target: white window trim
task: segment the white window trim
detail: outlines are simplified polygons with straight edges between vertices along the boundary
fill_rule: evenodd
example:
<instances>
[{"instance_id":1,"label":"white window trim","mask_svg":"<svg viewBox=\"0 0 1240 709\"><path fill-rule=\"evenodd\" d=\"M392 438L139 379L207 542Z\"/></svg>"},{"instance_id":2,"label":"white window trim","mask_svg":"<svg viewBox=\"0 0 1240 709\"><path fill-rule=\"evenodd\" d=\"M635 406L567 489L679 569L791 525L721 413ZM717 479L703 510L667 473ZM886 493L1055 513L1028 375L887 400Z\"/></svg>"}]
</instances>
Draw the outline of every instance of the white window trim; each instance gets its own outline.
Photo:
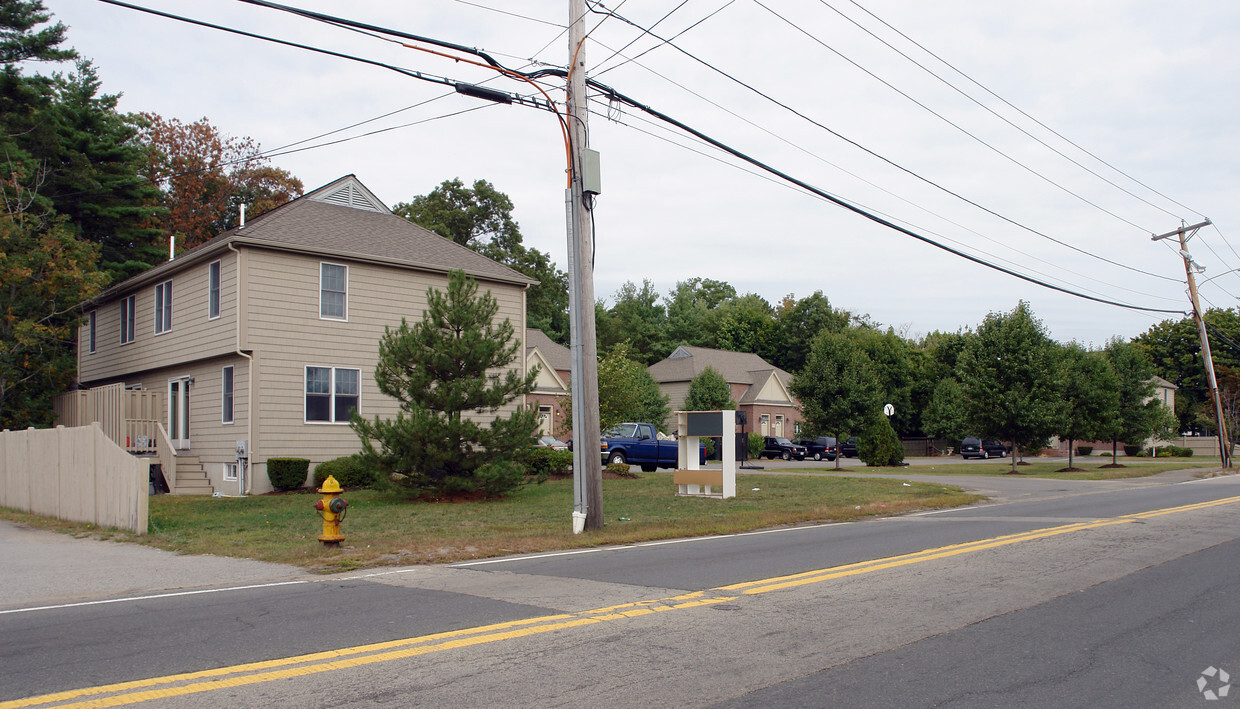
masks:
<instances>
[{"instance_id":1,"label":"white window trim","mask_svg":"<svg viewBox=\"0 0 1240 709\"><path fill-rule=\"evenodd\" d=\"M97 350L97 310L93 310L88 313L88 354L94 354Z\"/></svg>"},{"instance_id":2,"label":"white window trim","mask_svg":"<svg viewBox=\"0 0 1240 709\"><path fill-rule=\"evenodd\" d=\"M238 481L238 464L235 462L226 462L222 464L223 470L223 481Z\"/></svg>"},{"instance_id":3,"label":"white window trim","mask_svg":"<svg viewBox=\"0 0 1240 709\"><path fill-rule=\"evenodd\" d=\"M120 299L120 345L130 344L136 340L136 295L131 295ZM128 325L130 320L134 322L134 327L130 334L130 338L126 340L126 335L129 330Z\"/></svg>"},{"instance_id":4,"label":"white window trim","mask_svg":"<svg viewBox=\"0 0 1240 709\"><path fill-rule=\"evenodd\" d=\"M330 420L324 421L308 419L306 383L309 368L315 368L326 369L330 371L329 384L329 411L334 419L335 414L336 382L336 370L349 370L358 372L358 392L356 409L360 414L363 410L361 404L361 392L362 384L361 367L318 365L311 364L304 367L301 385L301 393L303 404L303 423L311 425L332 425L337 426L350 424L349 420L342 421Z\"/></svg>"},{"instance_id":5,"label":"white window trim","mask_svg":"<svg viewBox=\"0 0 1240 709\"><path fill-rule=\"evenodd\" d=\"M154 289L155 299L153 331L155 335L159 335L167 333L172 330L172 311L173 307L172 288L172 279L156 284ZM166 323L162 322L162 318L160 312L163 307L165 299L168 303L168 307L166 315Z\"/></svg>"},{"instance_id":6,"label":"white window trim","mask_svg":"<svg viewBox=\"0 0 1240 709\"><path fill-rule=\"evenodd\" d=\"M210 263L208 267L208 320L220 319L222 311L222 260L217 260ZM215 302L212 303L213 277L215 281ZM213 304L215 308L214 314L212 314L212 308Z\"/></svg>"},{"instance_id":7,"label":"white window trim","mask_svg":"<svg viewBox=\"0 0 1240 709\"><path fill-rule=\"evenodd\" d=\"M342 264L324 261L320 262L319 277L319 319L340 322L348 322L349 310L349 268L347 264ZM334 266L344 268L344 313L342 317L327 316L323 315L323 266Z\"/></svg>"},{"instance_id":8,"label":"white window trim","mask_svg":"<svg viewBox=\"0 0 1240 709\"><path fill-rule=\"evenodd\" d=\"M236 388L235 369L233 365L228 365L221 368L221 423L224 425L233 425L235 422L235 404ZM227 379L225 372L232 373L232 391L230 400L225 398L225 383ZM226 414L229 418L224 418Z\"/></svg>"}]
</instances>

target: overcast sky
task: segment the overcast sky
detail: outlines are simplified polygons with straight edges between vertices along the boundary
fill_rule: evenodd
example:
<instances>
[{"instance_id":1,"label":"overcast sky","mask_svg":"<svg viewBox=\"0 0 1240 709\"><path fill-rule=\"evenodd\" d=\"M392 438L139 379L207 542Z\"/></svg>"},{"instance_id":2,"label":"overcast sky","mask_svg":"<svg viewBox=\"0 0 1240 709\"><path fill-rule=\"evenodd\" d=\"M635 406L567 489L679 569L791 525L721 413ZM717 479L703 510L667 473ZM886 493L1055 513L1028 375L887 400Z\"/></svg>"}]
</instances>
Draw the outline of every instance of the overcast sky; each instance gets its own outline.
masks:
<instances>
[{"instance_id":1,"label":"overcast sky","mask_svg":"<svg viewBox=\"0 0 1240 709\"><path fill-rule=\"evenodd\" d=\"M1179 250L1149 237L1209 218L1213 223L1189 242L1194 258L1206 268L1201 294L1215 307L1235 307L1240 283L1240 190L1237 80L1240 75L1240 4L1231 0L1026 0L783 0L608 1L607 8L675 45L665 44L616 18L594 14L584 56L590 77L805 182L950 247L1069 290L1142 307L1180 311L1189 308ZM1130 337L1173 315L1138 312L1058 293L976 264L884 227L766 175L632 110L599 100L590 119L590 145L602 154L602 192L596 208L596 296L609 299L624 282L648 279L664 294L689 277L715 278L773 302L822 290L832 303L913 336L976 326L990 311L1007 311L1026 299L1054 339L1100 345L1113 335ZM152 16L94 0L45 0L78 51L95 62L107 93L123 93L120 109L191 121L206 117L225 134L251 137L267 149L341 142L272 158L313 189L352 172L390 206L431 190L445 179L487 180L512 198L525 241L566 266L563 141L554 115L537 109L487 103L393 71ZM561 0L292 1L297 6L484 50L513 70L567 64L567 2ZM527 94L529 84L497 78L493 72L274 10L221 0L206 3L136 0L135 4L449 78ZM548 84L553 99L563 100L562 85Z\"/></svg>"}]
</instances>

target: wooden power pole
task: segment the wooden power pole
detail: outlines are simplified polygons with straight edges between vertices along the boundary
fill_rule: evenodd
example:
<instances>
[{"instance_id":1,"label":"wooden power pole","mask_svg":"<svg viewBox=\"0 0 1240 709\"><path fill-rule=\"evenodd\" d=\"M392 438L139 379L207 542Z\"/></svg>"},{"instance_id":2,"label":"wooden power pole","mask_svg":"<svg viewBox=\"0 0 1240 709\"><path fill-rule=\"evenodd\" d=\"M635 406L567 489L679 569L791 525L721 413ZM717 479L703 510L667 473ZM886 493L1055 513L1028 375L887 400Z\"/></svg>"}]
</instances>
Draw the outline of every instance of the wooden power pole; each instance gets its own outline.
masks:
<instances>
[{"instance_id":1,"label":"wooden power pole","mask_svg":"<svg viewBox=\"0 0 1240 709\"><path fill-rule=\"evenodd\" d=\"M1153 236L1152 240L1156 241L1178 235L1180 253L1183 259L1194 319L1198 329L1207 376L1215 411L1221 461L1224 468L1229 468L1231 459L1231 447L1216 379L1206 327L1200 305L1194 273L1195 264L1188 250L1187 242L1201 228L1212 223L1208 220L1191 226L1184 226L1167 234Z\"/></svg>"},{"instance_id":2,"label":"wooden power pole","mask_svg":"<svg viewBox=\"0 0 1240 709\"><path fill-rule=\"evenodd\" d=\"M600 434L597 370L597 348L594 305L592 212L594 196L599 190L596 154L587 149L587 103L584 42L586 9L584 0L570 0L567 100L571 163L571 184L566 192L569 260L571 382L573 437L574 495L573 532L603 529L601 454L599 446Z\"/></svg>"}]
</instances>

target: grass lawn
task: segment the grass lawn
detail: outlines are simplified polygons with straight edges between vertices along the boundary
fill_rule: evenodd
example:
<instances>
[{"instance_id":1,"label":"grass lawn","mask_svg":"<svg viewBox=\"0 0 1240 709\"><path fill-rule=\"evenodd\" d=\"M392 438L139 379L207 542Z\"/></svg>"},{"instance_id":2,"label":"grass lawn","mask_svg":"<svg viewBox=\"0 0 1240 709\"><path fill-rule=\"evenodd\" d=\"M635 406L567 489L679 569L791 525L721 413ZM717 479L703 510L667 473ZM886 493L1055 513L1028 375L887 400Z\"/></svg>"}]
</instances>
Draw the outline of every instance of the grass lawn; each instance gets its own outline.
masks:
<instances>
[{"instance_id":1,"label":"grass lawn","mask_svg":"<svg viewBox=\"0 0 1240 709\"><path fill-rule=\"evenodd\" d=\"M1067 461L1048 462L1035 459L1028 464L1017 465L1018 476L1054 479L1083 480L1106 480L1144 477L1172 470L1219 468L1220 463L1207 459L1161 459L1157 462L1137 462L1120 458L1124 467L1116 468L1103 467L1110 464L1111 458L1090 457L1083 460L1079 457L1073 461L1077 472L1057 472L1067 467ZM909 475L963 475L994 476L1011 474L1011 459L1001 459L988 463L954 463L947 459L940 465L918 465L901 468ZM891 468L848 467L840 469L844 474L890 473ZM824 463L822 470L835 473L833 463ZM807 468L799 468L797 472L807 472Z\"/></svg>"},{"instance_id":2,"label":"grass lawn","mask_svg":"<svg viewBox=\"0 0 1240 709\"><path fill-rule=\"evenodd\" d=\"M507 499L488 502L433 503L409 502L402 492L361 490L345 493L350 505L342 527L347 539L339 549L326 549L317 540L322 520L313 507L317 494L286 493L235 498L159 496L150 498L149 534L142 536L0 509L0 518L73 534L139 543L189 554L214 554L298 565L328 572L378 565L448 562L510 554L630 543L659 539L740 532L783 525L847 520L969 504L981 498L944 485L868 477L737 475L738 497L728 500L676 497L671 473L647 473L636 479L604 479L603 486L605 529L576 535L571 534L572 479L563 479L524 487Z\"/></svg>"}]
</instances>

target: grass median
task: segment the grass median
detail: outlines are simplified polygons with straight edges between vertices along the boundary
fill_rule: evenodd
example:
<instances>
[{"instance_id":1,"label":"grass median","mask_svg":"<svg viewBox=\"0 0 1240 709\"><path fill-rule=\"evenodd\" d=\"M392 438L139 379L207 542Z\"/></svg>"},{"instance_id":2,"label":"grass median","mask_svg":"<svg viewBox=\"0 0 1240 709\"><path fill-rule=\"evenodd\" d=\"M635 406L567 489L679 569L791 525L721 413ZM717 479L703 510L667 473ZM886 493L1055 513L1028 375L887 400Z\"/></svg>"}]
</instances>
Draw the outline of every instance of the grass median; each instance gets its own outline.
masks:
<instances>
[{"instance_id":1,"label":"grass median","mask_svg":"<svg viewBox=\"0 0 1240 709\"><path fill-rule=\"evenodd\" d=\"M313 507L318 495L306 493L260 495L243 498L171 496L151 497L149 533L144 536L42 518L9 510L0 511L3 518L73 534L139 543L186 554L213 554L289 564L330 572L374 566L449 562L513 554L630 543L662 539L741 532L787 525L848 520L969 504L981 498L941 484L905 482L897 479L820 476L737 475L737 498L726 500L675 496L671 473L647 473L635 479L604 479L603 488L604 529L576 535L571 534L572 479L564 479L523 487L507 499L483 502L428 503L408 501L407 494L396 491L356 490L343 495L350 503L342 529L347 538L339 549L324 548L317 540L322 520Z\"/></svg>"}]
</instances>

